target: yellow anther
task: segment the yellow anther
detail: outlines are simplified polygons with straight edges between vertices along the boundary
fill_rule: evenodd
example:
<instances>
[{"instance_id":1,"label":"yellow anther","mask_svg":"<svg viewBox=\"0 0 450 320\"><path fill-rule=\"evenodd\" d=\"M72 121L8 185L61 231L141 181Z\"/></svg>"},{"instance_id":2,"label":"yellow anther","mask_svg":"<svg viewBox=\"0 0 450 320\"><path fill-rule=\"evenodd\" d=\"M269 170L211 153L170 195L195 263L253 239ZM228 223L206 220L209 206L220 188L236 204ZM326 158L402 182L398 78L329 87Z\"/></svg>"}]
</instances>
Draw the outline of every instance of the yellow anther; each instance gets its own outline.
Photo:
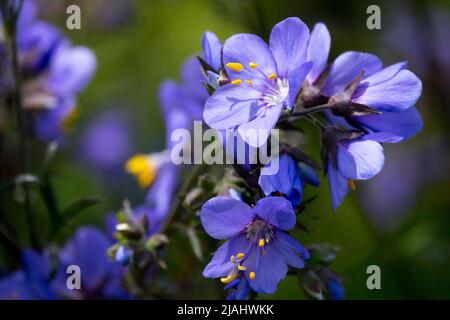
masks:
<instances>
[{"instance_id":1,"label":"yellow anther","mask_svg":"<svg viewBox=\"0 0 450 320\"><path fill-rule=\"evenodd\" d=\"M253 271L249 273L249 277L252 281L254 279L256 275L255 272L254 273Z\"/></svg>"},{"instance_id":2,"label":"yellow anther","mask_svg":"<svg viewBox=\"0 0 450 320\"><path fill-rule=\"evenodd\" d=\"M226 277L220 279L221 282L225 284L227 284L234 280L237 276L237 273L233 274L231 274Z\"/></svg>"},{"instance_id":3,"label":"yellow anther","mask_svg":"<svg viewBox=\"0 0 450 320\"><path fill-rule=\"evenodd\" d=\"M354 180L350 179L348 181L348 185L351 190L354 191L356 190L356 185Z\"/></svg>"},{"instance_id":4,"label":"yellow anther","mask_svg":"<svg viewBox=\"0 0 450 320\"><path fill-rule=\"evenodd\" d=\"M252 84L252 81L250 80L245 80L246 83L250 85Z\"/></svg>"},{"instance_id":5,"label":"yellow anther","mask_svg":"<svg viewBox=\"0 0 450 320\"><path fill-rule=\"evenodd\" d=\"M250 61L249 66L254 69L258 67L258 64L253 62L251 62Z\"/></svg>"},{"instance_id":6,"label":"yellow anther","mask_svg":"<svg viewBox=\"0 0 450 320\"><path fill-rule=\"evenodd\" d=\"M77 108L73 108L62 121L60 125L63 132L67 134L70 133L73 129L75 125L75 124L79 118L79 111Z\"/></svg>"},{"instance_id":7,"label":"yellow anther","mask_svg":"<svg viewBox=\"0 0 450 320\"><path fill-rule=\"evenodd\" d=\"M229 62L231 63L227 63L226 66L230 69L237 72L241 72L244 67L241 63L233 62Z\"/></svg>"},{"instance_id":8,"label":"yellow anther","mask_svg":"<svg viewBox=\"0 0 450 320\"><path fill-rule=\"evenodd\" d=\"M242 80L241 79L237 79L230 82L232 83L230 84L237 85L239 86L242 82Z\"/></svg>"},{"instance_id":9,"label":"yellow anther","mask_svg":"<svg viewBox=\"0 0 450 320\"><path fill-rule=\"evenodd\" d=\"M125 170L136 177L140 186L143 188L149 187L153 182L155 178L156 172L156 167L149 157L145 155L141 154L136 154L127 161L125 166Z\"/></svg>"},{"instance_id":10,"label":"yellow anther","mask_svg":"<svg viewBox=\"0 0 450 320\"><path fill-rule=\"evenodd\" d=\"M260 246L258 247L263 247L265 244L265 240L263 239L259 239L258 245Z\"/></svg>"},{"instance_id":11,"label":"yellow anther","mask_svg":"<svg viewBox=\"0 0 450 320\"><path fill-rule=\"evenodd\" d=\"M277 77L275 73L271 73L269 76L269 79L272 80L273 80Z\"/></svg>"},{"instance_id":12,"label":"yellow anther","mask_svg":"<svg viewBox=\"0 0 450 320\"><path fill-rule=\"evenodd\" d=\"M233 254L230 258L230 261L234 263L236 260L236 258Z\"/></svg>"},{"instance_id":13,"label":"yellow anther","mask_svg":"<svg viewBox=\"0 0 450 320\"><path fill-rule=\"evenodd\" d=\"M238 264L238 269L241 271L245 271L247 268L245 266Z\"/></svg>"},{"instance_id":14,"label":"yellow anther","mask_svg":"<svg viewBox=\"0 0 450 320\"><path fill-rule=\"evenodd\" d=\"M245 254L243 253L238 253L236 257L238 258L236 259L241 259L245 257Z\"/></svg>"}]
</instances>

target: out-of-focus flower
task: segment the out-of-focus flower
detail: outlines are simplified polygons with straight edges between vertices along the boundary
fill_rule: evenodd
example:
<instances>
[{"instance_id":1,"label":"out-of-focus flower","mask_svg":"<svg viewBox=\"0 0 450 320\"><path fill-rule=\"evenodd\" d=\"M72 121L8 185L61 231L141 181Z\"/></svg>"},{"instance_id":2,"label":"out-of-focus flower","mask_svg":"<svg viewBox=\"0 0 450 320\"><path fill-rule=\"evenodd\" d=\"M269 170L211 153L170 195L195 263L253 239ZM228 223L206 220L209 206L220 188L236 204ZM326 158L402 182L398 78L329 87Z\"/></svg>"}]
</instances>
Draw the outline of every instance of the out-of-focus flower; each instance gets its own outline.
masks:
<instances>
[{"instance_id":1,"label":"out-of-focus flower","mask_svg":"<svg viewBox=\"0 0 450 320\"><path fill-rule=\"evenodd\" d=\"M133 146L131 128L126 115L118 111L107 111L94 118L87 126L81 138L78 151L80 151L83 162L88 166L98 171L109 172L113 170L119 170L123 165L123 163L131 153L132 147Z\"/></svg>"},{"instance_id":2,"label":"out-of-focus flower","mask_svg":"<svg viewBox=\"0 0 450 320\"><path fill-rule=\"evenodd\" d=\"M206 202L202 208L200 218L207 233L212 237L220 240L229 239L215 253L211 261L204 270L203 275L209 278L221 278L222 282L228 284L239 277L244 276L253 290L260 293L275 293L278 282L284 278L287 272L287 265L301 269L304 265L304 259L309 259L309 254L306 249L286 232L294 227L297 218L290 202L281 197L267 197L259 200L254 209L241 201L227 197L216 197Z\"/></svg>"},{"instance_id":3,"label":"out-of-focus flower","mask_svg":"<svg viewBox=\"0 0 450 320\"><path fill-rule=\"evenodd\" d=\"M111 262L107 255L107 251L111 243L110 238L101 231L93 227L81 227L65 245L61 250L59 254L59 270L51 286L53 291L57 293L59 297L75 299L98 299L105 298L114 299L127 298L128 294L124 290L121 283L123 279L124 268L118 263ZM77 265L81 271L81 290L71 290L67 288L67 275L66 270L69 265Z\"/></svg>"},{"instance_id":4,"label":"out-of-focus flower","mask_svg":"<svg viewBox=\"0 0 450 320\"><path fill-rule=\"evenodd\" d=\"M123 289L122 284L124 268L118 263L111 262L107 256L107 250L112 240L99 230L93 227L81 227L59 252L56 268L52 265L49 251L45 250L43 254L39 254L31 250L26 250L22 253L23 268L0 280L0 298L5 299L112 299L128 298L129 296ZM77 265L81 271L81 289L72 290L67 287L68 274L66 272L68 265Z\"/></svg>"},{"instance_id":5,"label":"out-of-focus flower","mask_svg":"<svg viewBox=\"0 0 450 320\"><path fill-rule=\"evenodd\" d=\"M30 0L25 0L19 16L17 35L19 65L24 81L23 86L24 90L23 105L26 110L34 115L32 125L35 135L39 138L46 141L59 140L69 129L76 115L75 107L76 97L86 86L90 81L96 69L97 64L95 54L88 48L80 46L72 46L59 30L47 23L37 19L34 1ZM6 94L10 94L12 87L10 72L10 62L5 50L5 59L2 63L9 72L2 72L1 89Z\"/></svg>"},{"instance_id":6,"label":"out-of-focus flower","mask_svg":"<svg viewBox=\"0 0 450 320\"><path fill-rule=\"evenodd\" d=\"M265 143L283 110L292 108L303 80L310 70L312 64L306 61L306 52L309 35L309 31L306 25L298 18L288 18L275 26L272 30L270 41L270 47L258 36L250 34L242 34L234 35L225 42L223 49L223 62L231 83L217 89L207 101L203 115L206 123L214 129L232 129L236 128L249 144L255 147L259 147ZM249 139L245 133L247 129L256 129L257 139Z\"/></svg>"},{"instance_id":7,"label":"out-of-focus flower","mask_svg":"<svg viewBox=\"0 0 450 320\"><path fill-rule=\"evenodd\" d=\"M23 269L16 271L0 280L0 300L24 300L47 299L55 299L56 296L50 289L49 283L50 279L50 272L49 255L48 250L41 255L31 250L24 250L22 253L22 261Z\"/></svg>"}]
</instances>

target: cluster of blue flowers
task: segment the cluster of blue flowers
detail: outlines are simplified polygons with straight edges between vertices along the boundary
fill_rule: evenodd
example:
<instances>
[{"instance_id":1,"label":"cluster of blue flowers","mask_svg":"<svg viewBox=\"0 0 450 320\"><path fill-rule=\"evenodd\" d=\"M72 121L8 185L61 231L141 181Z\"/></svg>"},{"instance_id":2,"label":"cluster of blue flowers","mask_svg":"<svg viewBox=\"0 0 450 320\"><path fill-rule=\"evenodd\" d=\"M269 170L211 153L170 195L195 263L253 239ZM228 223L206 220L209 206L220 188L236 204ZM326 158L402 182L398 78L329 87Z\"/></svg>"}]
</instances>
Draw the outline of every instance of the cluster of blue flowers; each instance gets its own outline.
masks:
<instances>
[{"instance_id":1,"label":"cluster of blue flowers","mask_svg":"<svg viewBox=\"0 0 450 320\"><path fill-rule=\"evenodd\" d=\"M182 82L166 81L159 87L160 100L166 128L166 149L157 152L133 155L124 165L126 171L135 176L139 185L148 192L141 205L130 207L127 202L120 214L107 216L108 234L91 227L80 228L66 243L54 259L55 253L49 248L39 253L30 249L22 252L23 268L0 280L0 298L41 299L76 298L131 298L122 285L129 269L144 269L140 276L147 276L153 272L151 265L165 266L158 253L159 248L168 242L164 235L176 211L184 206L176 198L181 168L172 162L170 156L174 143L170 136L175 129L191 129L193 121L198 120L216 130L226 152L232 158L251 157L254 152L266 144L274 128L282 129L302 116L315 123L321 132L322 167L329 180L332 206L336 210L350 190L355 189L355 181L370 179L382 170L384 159L382 143L396 143L414 136L423 126L420 115L414 106L422 91L421 81L402 62L383 68L380 58L368 53L350 51L341 54L332 63L328 63L331 39L327 26L319 22L312 31L298 18L288 18L273 27L268 44L254 34L236 34L222 43L214 33L206 32L202 40L203 56L189 58L182 67ZM244 187L229 186L226 190L208 190L208 199L202 198L201 205L193 210L207 234L218 240L226 240L216 251L203 272L205 278L219 278L229 292L228 299L245 299L254 293L274 294L278 284L291 270L301 275L301 270L312 268L307 262L315 249L307 249L288 233L299 223L297 216L305 207L303 192L306 185L318 186L320 166L307 154L282 139L280 153L271 156L279 158L279 171L270 175L268 165L246 163L234 166L234 175L243 181ZM17 37L19 66L24 79L23 107L37 117L30 117L34 135L48 141L61 140L74 113L76 97L89 82L96 68L96 58L90 49L72 45L54 26L37 19L33 1L25 1L17 22ZM343 287L340 278L329 270L316 270L319 278L323 278L330 298L343 298ZM73 264L79 265L83 273L82 291L68 291L66 267ZM226 136L230 131L245 142L250 154L243 155L226 145ZM0 80L1 95L10 96L14 88L6 72L2 72ZM0 43L0 53L5 69L10 68L5 45ZM257 139L249 139L245 132L256 128Z\"/></svg>"},{"instance_id":2,"label":"cluster of blue flowers","mask_svg":"<svg viewBox=\"0 0 450 320\"><path fill-rule=\"evenodd\" d=\"M75 119L77 114L76 103L76 97L87 85L95 72L97 64L96 57L92 50L83 46L73 46L63 33L54 26L37 18L37 12L36 3L31 0L25 0L22 4L17 23L16 34L18 62L23 79L23 87L24 95L22 103L26 111L31 114L27 118L31 119L30 127L34 136L45 141L60 140L71 128L72 123ZM1 66L3 71L0 77L0 91L3 96L12 96L13 84L11 80L11 65L6 43L2 42L0 46ZM5 36L9 36L7 30L4 30ZM20 1L14 1L18 5Z\"/></svg>"},{"instance_id":3,"label":"cluster of blue flowers","mask_svg":"<svg viewBox=\"0 0 450 320\"><path fill-rule=\"evenodd\" d=\"M308 27L298 18L289 18L274 26L268 44L254 34L238 34L227 39L223 46L210 34L206 34L204 40L205 59L217 73L222 83L206 101L203 115L206 123L217 130L232 129L241 133L248 129L263 129L256 142L246 141L253 147L260 147L265 143L271 130L278 124L282 116L295 115L295 109L305 111L316 106L323 106L323 120L319 124L322 134L323 167L329 178L333 209L337 208L349 190L355 188L355 180L364 180L372 178L382 169L384 162L382 143L395 143L410 138L420 131L423 125L420 115L414 106L422 91L421 81L410 71L406 69L406 61L383 68L380 58L368 53L350 51L339 55L333 63L327 64L331 41L329 32L324 24L318 22L310 34ZM302 268L309 252L285 232L296 223L295 208L300 205L304 181L317 186L318 176L307 166L300 167L291 155L282 152L280 156L280 169L276 175L260 175L259 186L267 197L258 201L253 209L241 200L220 197L214 198L205 203L200 214L203 225L208 234L217 239L231 239L219 248L204 272L205 277L218 277L230 287L237 288L235 298L247 297L250 288L256 292L271 293L276 291L277 283L286 276L288 265L294 268ZM271 195L284 196L288 201Z\"/></svg>"}]
</instances>

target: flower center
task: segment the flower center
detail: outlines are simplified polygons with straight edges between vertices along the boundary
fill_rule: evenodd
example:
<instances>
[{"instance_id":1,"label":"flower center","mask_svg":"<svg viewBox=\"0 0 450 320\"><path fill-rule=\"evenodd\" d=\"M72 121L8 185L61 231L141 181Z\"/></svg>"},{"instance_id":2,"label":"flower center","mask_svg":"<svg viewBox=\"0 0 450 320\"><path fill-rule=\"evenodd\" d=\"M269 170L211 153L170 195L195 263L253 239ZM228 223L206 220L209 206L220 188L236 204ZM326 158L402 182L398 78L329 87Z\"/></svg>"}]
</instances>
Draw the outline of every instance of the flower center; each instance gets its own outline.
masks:
<instances>
[{"instance_id":1,"label":"flower center","mask_svg":"<svg viewBox=\"0 0 450 320\"><path fill-rule=\"evenodd\" d=\"M251 241L257 243L258 247L263 247L270 242L273 238L274 233L273 231L273 227L263 220L257 219L252 222L246 229L246 237Z\"/></svg>"},{"instance_id":2,"label":"flower center","mask_svg":"<svg viewBox=\"0 0 450 320\"><path fill-rule=\"evenodd\" d=\"M277 105L283 104L287 97L289 92L289 83L287 79L282 77L278 77L274 72L268 75L263 73L258 67L258 63L250 61L248 64L249 67L262 75L259 79L264 79L263 82L264 83L261 89L262 93L262 101L266 107L271 107ZM238 62L231 62L226 64L226 67L229 69L239 73L243 71L246 67L242 64ZM238 78L239 79L231 79L230 83L238 86L242 84L243 80ZM244 80L248 85L252 85L253 81L249 79Z\"/></svg>"},{"instance_id":3,"label":"flower center","mask_svg":"<svg viewBox=\"0 0 450 320\"><path fill-rule=\"evenodd\" d=\"M265 88L264 93L262 99L267 107L283 104L287 97L289 92L289 83L287 79L283 78L276 78L269 83Z\"/></svg>"}]
</instances>

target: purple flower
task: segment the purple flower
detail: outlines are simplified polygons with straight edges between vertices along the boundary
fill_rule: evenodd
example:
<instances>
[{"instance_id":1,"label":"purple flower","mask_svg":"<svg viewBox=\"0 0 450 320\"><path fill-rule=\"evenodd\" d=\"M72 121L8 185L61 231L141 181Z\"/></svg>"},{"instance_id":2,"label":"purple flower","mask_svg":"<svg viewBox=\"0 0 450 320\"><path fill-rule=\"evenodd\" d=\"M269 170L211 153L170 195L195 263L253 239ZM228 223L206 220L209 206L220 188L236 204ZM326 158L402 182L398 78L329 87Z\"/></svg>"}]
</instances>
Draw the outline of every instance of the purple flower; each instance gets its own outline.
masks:
<instances>
[{"instance_id":1,"label":"purple flower","mask_svg":"<svg viewBox=\"0 0 450 320\"><path fill-rule=\"evenodd\" d=\"M371 137L378 142L398 142L409 138L421 130L423 124L419 113L413 106L421 95L422 87L421 81L410 71L406 69L406 61L383 68L381 60L374 55L367 53L350 51L340 54L326 72L326 69L331 40L330 35L325 25L320 23L315 26L311 35L308 50L308 58L314 62L312 71L308 74L306 90L308 95L318 95L329 97L345 104L363 105L381 113L372 115L349 113L339 111L335 113L346 118L346 127L366 130L370 133L377 133ZM347 86L360 76L363 71L363 75L353 92L346 92ZM334 122L341 124L344 119L340 120L331 117ZM325 75L325 79L321 79L321 75Z\"/></svg>"},{"instance_id":2,"label":"purple flower","mask_svg":"<svg viewBox=\"0 0 450 320\"><path fill-rule=\"evenodd\" d=\"M380 143L372 140L366 140L364 136L360 138L353 138L351 133L344 132L328 126L323 133L322 139L327 151L327 170L332 200L333 209L336 210L350 189L355 190L355 180L365 180L373 177L380 172L384 164L384 158L383 149Z\"/></svg>"},{"instance_id":3,"label":"purple flower","mask_svg":"<svg viewBox=\"0 0 450 320\"><path fill-rule=\"evenodd\" d=\"M231 83L217 89L213 95L206 102L203 116L206 123L211 127L217 129L232 129L237 127L240 134L246 138L246 129L257 129L257 139L245 140L256 148L264 144L282 112L286 108L291 110L294 105L295 99L303 80L311 69L311 63L306 62L306 52L309 35L309 31L306 25L298 18L289 18L276 25L273 29L270 38L270 47L258 36L250 34L242 34L234 35L226 41L223 47L223 63L230 79Z\"/></svg>"},{"instance_id":4,"label":"purple flower","mask_svg":"<svg viewBox=\"0 0 450 320\"><path fill-rule=\"evenodd\" d=\"M49 284L50 276L49 253L47 250L41 255L31 250L23 250L21 257L23 268L0 280L0 300L25 300L48 299L55 299L56 295L50 290Z\"/></svg>"},{"instance_id":5,"label":"purple flower","mask_svg":"<svg viewBox=\"0 0 450 320\"><path fill-rule=\"evenodd\" d=\"M52 290L57 293L59 297L77 299L96 299L105 298L114 299L127 298L128 294L123 289L121 283L124 269L120 263L115 263L110 261L107 255L107 251L111 244L111 239L99 230L93 227L84 227L79 229L69 241L65 245L59 253L59 259L60 267L56 276L51 285ZM76 265L80 267L81 271L81 290L69 290L67 287L67 277L66 268L70 265Z\"/></svg>"},{"instance_id":6,"label":"purple flower","mask_svg":"<svg viewBox=\"0 0 450 320\"><path fill-rule=\"evenodd\" d=\"M290 156L286 154L279 155L279 171L275 174L265 174L267 167L262 168L259 180L259 184L266 196L280 194L290 201L294 208L300 204L303 191L303 183L297 162Z\"/></svg>"},{"instance_id":7,"label":"purple flower","mask_svg":"<svg viewBox=\"0 0 450 320\"><path fill-rule=\"evenodd\" d=\"M22 254L22 262L23 268L0 280L0 298L5 299L75 299L101 299L106 298L111 299L128 298L129 296L123 289L121 283L123 276L124 269L120 264L109 261L107 251L111 243L111 239L98 229L91 227L83 227L78 230L72 238L68 240L66 244L59 253L57 267L54 278L51 260L50 251L46 250L41 254L31 250L24 250ZM66 270L69 265L78 265L81 270L81 290L68 290L67 285L67 276Z\"/></svg>"},{"instance_id":8,"label":"purple flower","mask_svg":"<svg viewBox=\"0 0 450 320\"><path fill-rule=\"evenodd\" d=\"M268 197L260 199L254 208L241 201L226 197L215 197L204 204L200 213L200 218L206 231L211 237L221 240L229 239L217 250L212 259L203 272L204 277L215 278L220 277L222 282L229 283L241 276L246 279L253 290L260 293L275 293L278 282L286 276L287 270L287 265L301 269L304 265L304 259L308 259L309 255L306 249L286 232L294 227L296 220L295 213L290 202L281 197Z\"/></svg>"},{"instance_id":9,"label":"purple flower","mask_svg":"<svg viewBox=\"0 0 450 320\"><path fill-rule=\"evenodd\" d=\"M203 56L205 60L214 70L218 72L221 68L222 64L222 43L215 34L209 31L206 31L203 36L202 42Z\"/></svg>"},{"instance_id":10,"label":"purple flower","mask_svg":"<svg viewBox=\"0 0 450 320\"><path fill-rule=\"evenodd\" d=\"M125 113L117 111L107 111L95 118L86 128L80 142L80 147L77 151L88 166L97 171L107 172L111 173L113 170L117 170L123 166L123 162L130 156L133 143L130 131L130 124ZM116 173L113 177L117 177Z\"/></svg>"}]
</instances>

